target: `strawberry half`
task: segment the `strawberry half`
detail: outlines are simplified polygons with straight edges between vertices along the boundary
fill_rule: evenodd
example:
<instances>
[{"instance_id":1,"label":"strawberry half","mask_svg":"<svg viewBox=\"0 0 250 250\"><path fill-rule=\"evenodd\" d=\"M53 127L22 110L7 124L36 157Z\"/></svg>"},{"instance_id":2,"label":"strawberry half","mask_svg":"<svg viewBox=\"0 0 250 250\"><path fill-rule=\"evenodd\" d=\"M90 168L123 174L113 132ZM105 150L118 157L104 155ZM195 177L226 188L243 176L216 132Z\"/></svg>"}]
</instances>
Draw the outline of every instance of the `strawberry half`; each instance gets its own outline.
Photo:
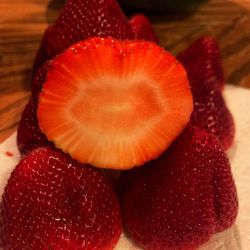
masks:
<instances>
[{"instance_id":1,"label":"strawberry half","mask_svg":"<svg viewBox=\"0 0 250 250\"><path fill-rule=\"evenodd\" d=\"M35 62L35 71L47 60L53 58L75 43L88 38L96 36L105 37L110 36L119 39L131 39L134 37L133 32L124 14L115 0L68 0L65 5L60 15L57 19L54 25L50 26L45 33L44 36L40 51L37 56Z\"/></svg>"},{"instance_id":2,"label":"strawberry half","mask_svg":"<svg viewBox=\"0 0 250 250\"><path fill-rule=\"evenodd\" d=\"M38 148L30 153L22 159L12 173L4 192L2 202L0 208L1 213L0 220L0 244L3 249L11 249L15 250L26 249L52 249L77 250L81 249L90 250L96 249L101 250L109 250L113 249L119 238L121 231L121 222L119 204L116 196L111 186L98 169L85 165L80 164L72 159L61 151L49 148Z\"/></svg>"},{"instance_id":3,"label":"strawberry half","mask_svg":"<svg viewBox=\"0 0 250 250\"><path fill-rule=\"evenodd\" d=\"M143 249L152 250L178 250L187 250L196 249L202 244L209 240L212 234L222 231L231 226L234 222L236 218L238 210L238 203L236 189L232 176L229 162L221 144L216 137L200 129L188 127L166 152L161 155L157 160L151 162L143 167L127 171L122 172L119 182L123 221L130 235Z\"/></svg>"},{"instance_id":4,"label":"strawberry half","mask_svg":"<svg viewBox=\"0 0 250 250\"><path fill-rule=\"evenodd\" d=\"M219 46L216 40L211 37L204 37L199 39L192 44L185 50L178 55L177 58L183 65L187 71L188 76L190 83L192 87L196 87L202 84L208 85L212 88L218 90L222 90L225 82L221 59Z\"/></svg>"},{"instance_id":5,"label":"strawberry half","mask_svg":"<svg viewBox=\"0 0 250 250\"><path fill-rule=\"evenodd\" d=\"M140 40L141 39L158 43L158 40L156 35L150 22L150 21L145 15L141 14L137 14L132 17L129 22L131 26L134 33L135 38Z\"/></svg>"},{"instance_id":6,"label":"strawberry half","mask_svg":"<svg viewBox=\"0 0 250 250\"><path fill-rule=\"evenodd\" d=\"M103 168L126 169L141 165L147 161L158 157L182 131L188 122L193 108L193 101L186 73L181 64L169 53L154 43L133 41L121 41L109 38L91 38L73 46L54 59L41 93L38 108L38 117L40 128L57 147L68 153L75 159L83 163L88 163Z\"/></svg>"}]
</instances>

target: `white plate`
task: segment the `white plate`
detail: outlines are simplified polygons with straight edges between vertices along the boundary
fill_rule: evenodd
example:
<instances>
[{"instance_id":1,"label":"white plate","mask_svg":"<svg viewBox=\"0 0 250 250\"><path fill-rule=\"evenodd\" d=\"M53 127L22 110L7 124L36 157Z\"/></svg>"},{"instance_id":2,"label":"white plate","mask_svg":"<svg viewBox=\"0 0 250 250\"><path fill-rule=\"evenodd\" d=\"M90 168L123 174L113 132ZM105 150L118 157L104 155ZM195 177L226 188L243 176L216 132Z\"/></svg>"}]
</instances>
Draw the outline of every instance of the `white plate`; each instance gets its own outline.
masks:
<instances>
[{"instance_id":1,"label":"white plate","mask_svg":"<svg viewBox=\"0 0 250 250\"><path fill-rule=\"evenodd\" d=\"M230 109L233 114L236 124L236 138L233 146L228 153L237 187L240 204L239 214L235 225L229 229L212 237L209 242L200 247L199 250L236 250L240 249L245 250L250 250L250 90L231 86L227 86L225 89L224 94ZM10 174L13 169L18 162L20 158L16 145L16 134L14 134L0 145L0 195L2 193ZM139 249L124 235L122 235L118 244L115 250L134 250ZM8 156L5 152L11 152L14 156Z\"/></svg>"}]
</instances>

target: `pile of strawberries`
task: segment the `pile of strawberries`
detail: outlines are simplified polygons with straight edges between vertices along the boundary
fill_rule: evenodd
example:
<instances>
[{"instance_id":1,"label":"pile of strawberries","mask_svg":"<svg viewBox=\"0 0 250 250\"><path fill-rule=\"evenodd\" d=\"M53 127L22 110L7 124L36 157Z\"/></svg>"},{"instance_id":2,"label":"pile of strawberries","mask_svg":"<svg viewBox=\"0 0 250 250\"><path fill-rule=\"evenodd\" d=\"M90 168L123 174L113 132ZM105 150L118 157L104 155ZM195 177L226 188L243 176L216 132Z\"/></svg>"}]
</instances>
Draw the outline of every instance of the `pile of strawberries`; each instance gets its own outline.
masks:
<instances>
[{"instance_id":1,"label":"pile of strawberries","mask_svg":"<svg viewBox=\"0 0 250 250\"><path fill-rule=\"evenodd\" d=\"M34 64L31 99L24 110L18 131L17 144L23 157L12 173L4 192L0 210L0 244L3 249L96 249L101 250L114 249L119 239L123 225L126 233L143 249L154 250L189 250L196 249L213 235L231 226L236 219L238 208L237 194L228 159L225 150L232 146L235 130L233 119L223 99L224 78L220 58L219 48L215 40L209 37L201 38L175 57L160 47L149 21L144 15L135 15L128 21L115 0L68 0L54 25L46 30ZM119 173L119 177L112 186L104 171L98 168L107 168Z\"/></svg>"}]
</instances>

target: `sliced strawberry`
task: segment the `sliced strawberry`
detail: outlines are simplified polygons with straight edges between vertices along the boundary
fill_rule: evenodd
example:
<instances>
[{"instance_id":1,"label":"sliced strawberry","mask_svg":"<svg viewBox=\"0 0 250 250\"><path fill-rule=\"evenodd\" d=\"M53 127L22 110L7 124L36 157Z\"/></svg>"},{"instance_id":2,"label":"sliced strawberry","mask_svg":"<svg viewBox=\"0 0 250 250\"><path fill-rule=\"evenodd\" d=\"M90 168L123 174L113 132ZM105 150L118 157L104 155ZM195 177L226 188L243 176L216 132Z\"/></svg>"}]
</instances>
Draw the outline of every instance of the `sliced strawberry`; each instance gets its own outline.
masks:
<instances>
[{"instance_id":1,"label":"sliced strawberry","mask_svg":"<svg viewBox=\"0 0 250 250\"><path fill-rule=\"evenodd\" d=\"M131 237L144 249L160 250L164 249L169 250L189 250L198 249L199 246L209 240L212 234L222 231L231 226L234 222L236 218L238 210L238 204L236 188L233 180L228 159L223 149L221 144L216 137L202 130L188 127L166 152L161 155L157 160L151 162L143 167L127 171L122 172L119 182L123 221Z\"/></svg>"},{"instance_id":2,"label":"sliced strawberry","mask_svg":"<svg viewBox=\"0 0 250 250\"><path fill-rule=\"evenodd\" d=\"M158 43L158 40L156 35L150 22L150 21L145 15L141 14L137 14L132 17L129 22L131 26L134 33L135 38L140 40L141 39L151 41Z\"/></svg>"},{"instance_id":3,"label":"sliced strawberry","mask_svg":"<svg viewBox=\"0 0 250 250\"><path fill-rule=\"evenodd\" d=\"M79 249L91 250L95 249L102 250L109 250L113 249L120 236L121 230L121 222L119 205L115 194L110 184L99 171L99 170L90 166L80 164L72 159L61 151L49 148L38 148L23 158L13 171L3 194L3 200L0 207L0 244L3 249L21 250L22 249L48 249L81 250Z\"/></svg>"},{"instance_id":4,"label":"sliced strawberry","mask_svg":"<svg viewBox=\"0 0 250 250\"><path fill-rule=\"evenodd\" d=\"M185 50L177 56L178 59L183 65L187 71L191 86L196 86L200 84L204 84L208 85L214 89L222 90L225 82L224 75L221 62L220 51L219 46L216 40L210 37L204 37L199 39L192 44Z\"/></svg>"},{"instance_id":5,"label":"sliced strawberry","mask_svg":"<svg viewBox=\"0 0 250 250\"><path fill-rule=\"evenodd\" d=\"M108 38L91 38L73 46L54 60L47 76L47 80L41 93L38 108L38 117L40 128L57 147L68 153L75 159L83 163L89 163L102 168L126 169L141 165L147 161L158 157L180 133L188 122L193 108L193 101L185 70L172 55L154 43L133 41L121 41Z\"/></svg>"},{"instance_id":6,"label":"sliced strawberry","mask_svg":"<svg viewBox=\"0 0 250 250\"><path fill-rule=\"evenodd\" d=\"M50 27L45 33L42 46L43 53L39 53L35 61L35 69L38 69L47 59L51 59L75 43L90 37L96 36L105 37L110 36L119 39L132 39L134 36L131 28L124 14L115 0L68 0L65 5L63 10L53 26ZM44 48L44 44L46 44L46 48Z\"/></svg>"}]
</instances>

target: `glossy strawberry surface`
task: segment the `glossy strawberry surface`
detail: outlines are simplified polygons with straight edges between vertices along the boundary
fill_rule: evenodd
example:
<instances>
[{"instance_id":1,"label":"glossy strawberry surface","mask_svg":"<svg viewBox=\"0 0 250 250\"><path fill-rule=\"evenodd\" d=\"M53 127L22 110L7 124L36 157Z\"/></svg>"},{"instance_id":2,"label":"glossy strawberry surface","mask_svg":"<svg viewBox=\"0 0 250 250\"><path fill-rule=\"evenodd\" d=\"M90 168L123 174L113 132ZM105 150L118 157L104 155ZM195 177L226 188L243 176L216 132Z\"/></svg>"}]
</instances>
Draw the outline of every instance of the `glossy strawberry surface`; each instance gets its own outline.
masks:
<instances>
[{"instance_id":1,"label":"glossy strawberry surface","mask_svg":"<svg viewBox=\"0 0 250 250\"><path fill-rule=\"evenodd\" d=\"M119 182L119 187L123 217L125 226L133 240L139 244L144 249L156 250L165 249L169 250L176 249L180 250L195 249L210 239L212 234L219 232L231 226L234 222L237 215L238 207L237 195L235 185L232 176L228 159L220 143L216 137L199 129L189 127L183 133L163 155L158 159L138 169L122 172Z\"/></svg>"},{"instance_id":2,"label":"glossy strawberry surface","mask_svg":"<svg viewBox=\"0 0 250 250\"><path fill-rule=\"evenodd\" d=\"M151 23L149 19L145 15L141 14L137 14L132 17L129 22L133 30L135 39L141 39L156 42L157 44L158 40L158 39L154 31Z\"/></svg>"},{"instance_id":3,"label":"glossy strawberry surface","mask_svg":"<svg viewBox=\"0 0 250 250\"><path fill-rule=\"evenodd\" d=\"M191 125L198 127L207 131L215 135L221 142L224 147L224 149L228 149L233 143L235 135L235 124L231 113L227 106L225 101L220 91L214 89L210 86L203 84L196 87L192 86L192 92L194 100L194 110L191 117Z\"/></svg>"},{"instance_id":4,"label":"glossy strawberry surface","mask_svg":"<svg viewBox=\"0 0 250 250\"><path fill-rule=\"evenodd\" d=\"M34 249L38 250L43 249L58 249L74 250L78 249L93 250L102 250L113 249L119 238L121 230L121 221L119 207L117 199L109 183L98 170L87 165L83 165L73 160L67 155L60 151L49 148L38 148L30 153L20 161L12 173L4 192L0 208L1 212L0 219L0 240L1 246L5 249Z\"/></svg>"},{"instance_id":5,"label":"glossy strawberry surface","mask_svg":"<svg viewBox=\"0 0 250 250\"><path fill-rule=\"evenodd\" d=\"M195 87L199 86L200 84L209 85L212 89L222 90L224 86L225 82L220 53L219 45L215 39L211 37L202 37L197 40L193 43L186 49L177 55L178 60L181 62L187 71L190 82L191 85Z\"/></svg>"},{"instance_id":6,"label":"glossy strawberry surface","mask_svg":"<svg viewBox=\"0 0 250 250\"><path fill-rule=\"evenodd\" d=\"M68 0L55 23L46 30L40 50L35 62L35 69L38 69L47 59L51 59L53 58L75 43L90 37L96 36L105 37L111 37L119 39L130 39L134 38L133 32L124 14L115 0Z\"/></svg>"}]
</instances>

